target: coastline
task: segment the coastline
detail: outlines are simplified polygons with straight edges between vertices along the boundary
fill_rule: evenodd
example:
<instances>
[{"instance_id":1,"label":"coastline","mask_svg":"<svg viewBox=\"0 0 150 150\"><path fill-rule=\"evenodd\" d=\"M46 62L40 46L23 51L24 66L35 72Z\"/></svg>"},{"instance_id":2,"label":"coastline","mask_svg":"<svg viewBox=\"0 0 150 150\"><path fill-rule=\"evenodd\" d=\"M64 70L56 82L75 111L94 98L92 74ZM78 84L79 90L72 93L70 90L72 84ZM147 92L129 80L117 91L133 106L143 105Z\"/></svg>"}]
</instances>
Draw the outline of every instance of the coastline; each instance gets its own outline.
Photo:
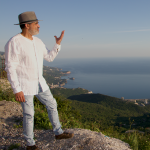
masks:
<instances>
[{"instance_id":1,"label":"coastline","mask_svg":"<svg viewBox=\"0 0 150 150\"><path fill-rule=\"evenodd\" d=\"M118 98L125 97L125 99L146 99L146 98L150 99L149 88L150 90L150 70L148 69L150 66L150 59L144 58L139 58L103 58L91 59L93 58L87 59L57 59L53 62L52 63L44 62L44 65L56 67L71 71L71 75L67 75L70 77L74 77L76 79L73 81L67 80L67 84L63 87L70 88L74 88L81 87L92 91L95 93L100 93Z\"/></svg>"},{"instance_id":2,"label":"coastline","mask_svg":"<svg viewBox=\"0 0 150 150\"><path fill-rule=\"evenodd\" d=\"M71 88L67 88L63 87L67 84L67 80L75 80L75 78L73 77L69 77L66 79L62 79L63 76L67 76L67 75L71 74L71 71L62 71L62 69L55 67L43 66L43 75L46 80L48 85L50 88L51 89L60 88L65 89L69 89ZM83 88L80 89L89 91L86 93L90 94L93 94L93 92ZM72 89L74 89L73 87Z\"/></svg>"}]
</instances>

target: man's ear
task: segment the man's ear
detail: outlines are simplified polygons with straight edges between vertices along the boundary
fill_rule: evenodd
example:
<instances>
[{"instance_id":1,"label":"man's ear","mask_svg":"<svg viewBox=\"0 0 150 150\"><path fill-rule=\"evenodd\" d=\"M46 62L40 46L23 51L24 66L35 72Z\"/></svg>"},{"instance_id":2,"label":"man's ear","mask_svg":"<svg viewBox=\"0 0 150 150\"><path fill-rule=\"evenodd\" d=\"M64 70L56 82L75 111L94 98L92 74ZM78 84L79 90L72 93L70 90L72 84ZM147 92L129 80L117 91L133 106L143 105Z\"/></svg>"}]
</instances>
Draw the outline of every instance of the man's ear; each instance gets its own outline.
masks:
<instances>
[{"instance_id":1,"label":"man's ear","mask_svg":"<svg viewBox=\"0 0 150 150\"><path fill-rule=\"evenodd\" d=\"M29 29L29 24L25 24L25 28L28 29Z\"/></svg>"}]
</instances>

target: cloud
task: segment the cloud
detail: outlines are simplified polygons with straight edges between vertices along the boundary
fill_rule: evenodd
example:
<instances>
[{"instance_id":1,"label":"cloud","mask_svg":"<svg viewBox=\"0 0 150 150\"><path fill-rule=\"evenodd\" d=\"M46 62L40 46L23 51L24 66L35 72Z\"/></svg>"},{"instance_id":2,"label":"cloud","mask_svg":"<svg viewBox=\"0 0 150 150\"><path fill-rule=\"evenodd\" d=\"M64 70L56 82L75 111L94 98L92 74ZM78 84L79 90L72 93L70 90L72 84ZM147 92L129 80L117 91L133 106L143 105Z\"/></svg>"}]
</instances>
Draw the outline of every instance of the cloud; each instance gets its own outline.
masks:
<instances>
[{"instance_id":1,"label":"cloud","mask_svg":"<svg viewBox=\"0 0 150 150\"><path fill-rule=\"evenodd\" d=\"M121 33L134 32L143 32L150 31L150 29L139 29L141 30L136 30L124 31L119 31L116 33Z\"/></svg>"}]
</instances>

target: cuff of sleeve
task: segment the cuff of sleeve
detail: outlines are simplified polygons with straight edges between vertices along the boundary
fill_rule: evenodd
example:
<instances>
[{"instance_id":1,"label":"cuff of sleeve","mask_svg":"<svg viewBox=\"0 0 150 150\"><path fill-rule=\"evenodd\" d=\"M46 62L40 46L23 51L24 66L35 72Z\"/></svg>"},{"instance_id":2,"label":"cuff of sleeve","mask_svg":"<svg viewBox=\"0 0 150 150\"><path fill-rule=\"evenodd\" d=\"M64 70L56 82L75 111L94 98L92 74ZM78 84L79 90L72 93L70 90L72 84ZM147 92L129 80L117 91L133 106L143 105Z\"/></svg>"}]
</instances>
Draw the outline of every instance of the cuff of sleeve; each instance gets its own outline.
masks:
<instances>
[{"instance_id":1,"label":"cuff of sleeve","mask_svg":"<svg viewBox=\"0 0 150 150\"><path fill-rule=\"evenodd\" d=\"M21 92L22 91L20 87L19 87L15 89L13 89L13 93L15 94Z\"/></svg>"},{"instance_id":2,"label":"cuff of sleeve","mask_svg":"<svg viewBox=\"0 0 150 150\"><path fill-rule=\"evenodd\" d=\"M61 45L60 45L56 43L54 46L54 50L55 48L57 52L59 52L61 48Z\"/></svg>"}]
</instances>

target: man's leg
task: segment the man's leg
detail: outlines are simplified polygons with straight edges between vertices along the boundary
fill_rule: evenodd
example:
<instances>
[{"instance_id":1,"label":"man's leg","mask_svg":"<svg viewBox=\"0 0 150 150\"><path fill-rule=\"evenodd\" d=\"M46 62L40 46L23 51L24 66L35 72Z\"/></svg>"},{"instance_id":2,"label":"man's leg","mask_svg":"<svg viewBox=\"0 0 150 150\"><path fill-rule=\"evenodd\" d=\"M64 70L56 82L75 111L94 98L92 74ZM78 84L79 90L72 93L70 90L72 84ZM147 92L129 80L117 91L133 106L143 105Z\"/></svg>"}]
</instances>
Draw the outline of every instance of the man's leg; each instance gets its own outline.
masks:
<instances>
[{"instance_id":1,"label":"man's leg","mask_svg":"<svg viewBox=\"0 0 150 150\"><path fill-rule=\"evenodd\" d=\"M31 146L35 145L35 142L33 138L34 138L33 127L34 129L34 111L33 96L31 95L24 95L25 99L25 102L22 102L21 104L23 111L23 131L24 129L23 133L25 138L27 142L28 147L29 146Z\"/></svg>"},{"instance_id":2,"label":"man's leg","mask_svg":"<svg viewBox=\"0 0 150 150\"><path fill-rule=\"evenodd\" d=\"M35 95L41 102L42 103L46 106L48 113L49 119L52 124L54 133L56 134L54 135L59 135L63 133L63 129L62 131L61 126L59 119L57 108L57 103L55 99L51 93L49 88L47 91L38 93L38 95Z\"/></svg>"}]
</instances>

